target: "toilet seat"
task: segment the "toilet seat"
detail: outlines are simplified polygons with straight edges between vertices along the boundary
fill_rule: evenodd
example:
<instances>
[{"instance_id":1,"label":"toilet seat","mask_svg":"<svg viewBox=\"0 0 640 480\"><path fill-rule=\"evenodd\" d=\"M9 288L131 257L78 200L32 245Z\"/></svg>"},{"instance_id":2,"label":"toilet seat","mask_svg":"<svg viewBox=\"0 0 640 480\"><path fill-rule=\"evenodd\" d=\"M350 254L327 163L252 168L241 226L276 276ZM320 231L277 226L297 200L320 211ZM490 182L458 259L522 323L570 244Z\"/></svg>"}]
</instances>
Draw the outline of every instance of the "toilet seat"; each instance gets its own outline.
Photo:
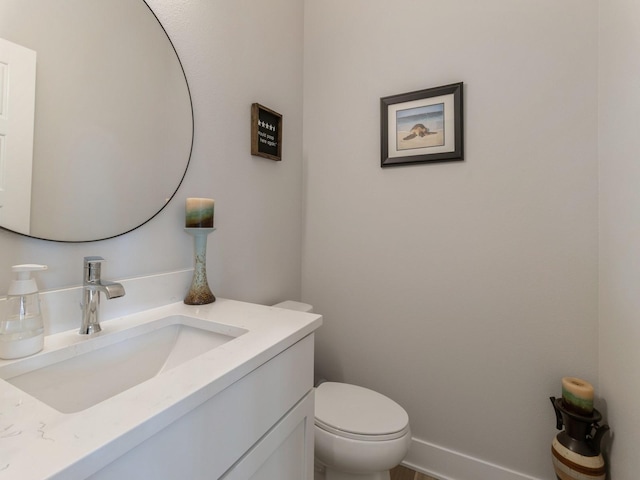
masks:
<instances>
[{"instance_id":1,"label":"toilet seat","mask_svg":"<svg viewBox=\"0 0 640 480\"><path fill-rule=\"evenodd\" d=\"M332 382L324 382L316 388L315 425L323 430L342 437L364 441L383 441L401 438L409 432L409 420L407 412L398 404L384 395L366 388L348 384Z\"/></svg>"}]
</instances>

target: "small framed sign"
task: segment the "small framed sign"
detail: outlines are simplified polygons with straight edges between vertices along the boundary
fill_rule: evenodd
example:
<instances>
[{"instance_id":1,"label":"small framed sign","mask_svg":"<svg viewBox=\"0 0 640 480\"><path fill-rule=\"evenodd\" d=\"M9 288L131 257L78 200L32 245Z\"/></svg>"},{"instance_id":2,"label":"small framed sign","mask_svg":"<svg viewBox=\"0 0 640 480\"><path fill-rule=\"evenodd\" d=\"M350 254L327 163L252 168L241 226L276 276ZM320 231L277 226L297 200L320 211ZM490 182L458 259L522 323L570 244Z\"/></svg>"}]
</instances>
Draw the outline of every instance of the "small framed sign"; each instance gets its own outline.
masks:
<instances>
[{"instance_id":1,"label":"small framed sign","mask_svg":"<svg viewBox=\"0 0 640 480\"><path fill-rule=\"evenodd\" d=\"M253 103L251 110L251 154L257 156L268 158L275 161L281 161L282 125L282 115L272 110L257 103Z\"/></svg>"}]
</instances>

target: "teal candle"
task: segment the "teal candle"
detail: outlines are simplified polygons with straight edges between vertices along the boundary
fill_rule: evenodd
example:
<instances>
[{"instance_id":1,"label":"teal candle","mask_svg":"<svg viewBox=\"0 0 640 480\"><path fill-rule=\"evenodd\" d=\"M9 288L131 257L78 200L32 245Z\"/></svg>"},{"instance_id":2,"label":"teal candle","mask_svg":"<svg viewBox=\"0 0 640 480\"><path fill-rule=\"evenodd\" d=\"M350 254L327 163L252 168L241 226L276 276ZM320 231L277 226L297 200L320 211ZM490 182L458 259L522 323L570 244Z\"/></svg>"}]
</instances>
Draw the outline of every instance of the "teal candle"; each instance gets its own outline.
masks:
<instances>
[{"instance_id":1,"label":"teal candle","mask_svg":"<svg viewBox=\"0 0 640 480\"><path fill-rule=\"evenodd\" d=\"M214 200L207 198L186 198L186 213L185 228L213 228L214 224Z\"/></svg>"}]
</instances>

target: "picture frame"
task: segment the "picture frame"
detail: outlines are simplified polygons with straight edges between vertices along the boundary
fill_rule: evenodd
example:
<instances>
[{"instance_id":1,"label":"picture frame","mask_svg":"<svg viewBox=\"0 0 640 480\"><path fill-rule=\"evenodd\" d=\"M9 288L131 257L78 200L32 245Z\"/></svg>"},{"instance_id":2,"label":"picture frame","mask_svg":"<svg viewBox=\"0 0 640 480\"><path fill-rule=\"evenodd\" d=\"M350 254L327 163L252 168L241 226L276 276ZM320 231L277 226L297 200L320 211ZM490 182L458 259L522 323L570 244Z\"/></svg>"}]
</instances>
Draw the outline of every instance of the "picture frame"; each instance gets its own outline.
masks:
<instances>
[{"instance_id":1,"label":"picture frame","mask_svg":"<svg viewBox=\"0 0 640 480\"><path fill-rule=\"evenodd\" d=\"M385 97L380 99L381 117L381 168L422 163L460 161L464 160L463 115L463 82Z\"/></svg>"},{"instance_id":2,"label":"picture frame","mask_svg":"<svg viewBox=\"0 0 640 480\"><path fill-rule=\"evenodd\" d=\"M281 161L282 157L282 115L264 106L254 102L251 107L251 154L277 161Z\"/></svg>"}]
</instances>

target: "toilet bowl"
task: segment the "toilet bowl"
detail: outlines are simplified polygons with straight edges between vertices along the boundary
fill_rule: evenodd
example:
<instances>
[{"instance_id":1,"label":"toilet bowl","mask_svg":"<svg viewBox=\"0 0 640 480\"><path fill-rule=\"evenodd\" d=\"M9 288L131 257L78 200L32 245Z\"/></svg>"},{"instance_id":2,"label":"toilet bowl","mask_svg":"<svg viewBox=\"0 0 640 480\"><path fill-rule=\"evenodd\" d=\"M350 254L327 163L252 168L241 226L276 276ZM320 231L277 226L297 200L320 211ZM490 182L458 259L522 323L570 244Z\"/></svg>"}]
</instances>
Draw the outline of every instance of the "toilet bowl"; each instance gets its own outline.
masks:
<instances>
[{"instance_id":1,"label":"toilet bowl","mask_svg":"<svg viewBox=\"0 0 640 480\"><path fill-rule=\"evenodd\" d=\"M315 388L315 422L314 429L315 451L315 480L390 480L389 470L399 464L407 454L411 440L408 414L400 405L382 394L366 388L349 384L333 382L323 382ZM274 306L281 308L311 312L312 306L296 302L288 301Z\"/></svg>"},{"instance_id":2,"label":"toilet bowl","mask_svg":"<svg viewBox=\"0 0 640 480\"><path fill-rule=\"evenodd\" d=\"M411 440L409 421L406 411L391 399L377 392L355 385L325 381L316 388L315 403L315 458L317 463L324 468L326 480L390 480L389 470L399 464L407 454Z\"/></svg>"}]
</instances>

